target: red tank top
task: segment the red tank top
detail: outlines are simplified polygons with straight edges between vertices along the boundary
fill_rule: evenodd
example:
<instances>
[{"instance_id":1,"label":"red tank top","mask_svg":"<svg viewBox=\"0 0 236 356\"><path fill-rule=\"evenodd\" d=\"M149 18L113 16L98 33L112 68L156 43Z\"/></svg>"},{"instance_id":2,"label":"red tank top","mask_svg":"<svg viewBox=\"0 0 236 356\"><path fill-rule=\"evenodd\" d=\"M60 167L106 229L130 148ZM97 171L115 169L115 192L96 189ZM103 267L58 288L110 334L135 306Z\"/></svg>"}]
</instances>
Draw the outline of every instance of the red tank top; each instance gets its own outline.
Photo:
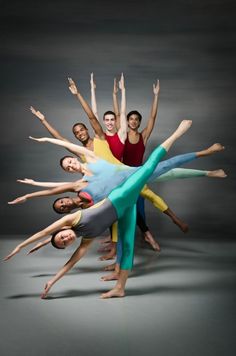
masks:
<instances>
[{"instance_id":1,"label":"red tank top","mask_svg":"<svg viewBox=\"0 0 236 356\"><path fill-rule=\"evenodd\" d=\"M139 134L139 141L135 144L130 143L128 136L125 142L125 145L123 157L123 163L129 166L133 166L136 167L142 165L143 158L145 150L145 146L143 140L143 138L141 134Z\"/></svg>"},{"instance_id":2,"label":"red tank top","mask_svg":"<svg viewBox=\"0 0 236 356\"><path fill-rule=\"evenodd\" d=\"M105 133L105 137L109 145L110 149L111 150L113 155L120 161L122 161L125 145L121 142L119 137L117 133L115 133L115 134L111 136L106 134Z\"/></svg>"}]
</instances>

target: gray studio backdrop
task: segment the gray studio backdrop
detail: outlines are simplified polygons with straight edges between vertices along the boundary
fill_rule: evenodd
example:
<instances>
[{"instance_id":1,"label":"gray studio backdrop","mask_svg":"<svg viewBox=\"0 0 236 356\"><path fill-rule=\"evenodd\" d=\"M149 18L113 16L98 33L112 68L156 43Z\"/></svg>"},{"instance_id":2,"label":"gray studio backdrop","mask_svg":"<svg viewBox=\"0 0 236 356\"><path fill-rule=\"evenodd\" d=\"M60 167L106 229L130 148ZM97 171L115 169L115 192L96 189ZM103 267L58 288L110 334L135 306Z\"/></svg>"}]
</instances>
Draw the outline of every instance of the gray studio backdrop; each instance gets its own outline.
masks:
<instances>
[{"instance_id":1,"label":"gray studio backdrop","mask_svg":"<svg viewBox=\"0 0 236 356\"><path fill-rule=\"evenodd\" d=\"M235 26L233 21L234 7L233 1L146 1L145 5L132 1L112 3L108 1L79 3L75 1L48 2L45 6L36 2L33 7L30 1L6 3L0 16L3 33L1 65L2 72L0 85L2 102L1 111L1 234L23 234L37 231L57 218L51 207L52 198L35 199L17 206L8 206L6 202L35 189L15 183L17 178L31 178L46 181L78 179L60 170L58 162L65 151L49 144L41 144L28 140L29 135L40 137L48 135L41 123L28 111L31 105L43 112L51 123L65 136L75 142L70 128L77 121L88 122L79 104L68 90L67 77L71 76L77 83L85 98L90 101L89 78L90 72L94 72L97 85L97 95L99 114L101 118L104 111L112 108L112 98L113 78L124 71L127 91L127 111L135 109L142 113L144 125L149 113L152 100L152 84L159 77L161 88L157 123L148 145L147 154L174 130L181 119L190 118L194 123L191 131L177 143L168 156L198 150L218 141L224 143L227 148L226 152L195 162L187 167L206 169L224 168L230 175L227 180L199 179L187 181L164 183L154 188L182 218L188 221L195 230L208 230L213 235L223 231L225 238L232 235L234 192L233 171L235 120L234 116L235 98L235 83L233 79L235 72ZM147 203L147 210L151 220L155 216L156 211ZM167 221L158 213L160 226Z\"/></svg>"}]
</instances>

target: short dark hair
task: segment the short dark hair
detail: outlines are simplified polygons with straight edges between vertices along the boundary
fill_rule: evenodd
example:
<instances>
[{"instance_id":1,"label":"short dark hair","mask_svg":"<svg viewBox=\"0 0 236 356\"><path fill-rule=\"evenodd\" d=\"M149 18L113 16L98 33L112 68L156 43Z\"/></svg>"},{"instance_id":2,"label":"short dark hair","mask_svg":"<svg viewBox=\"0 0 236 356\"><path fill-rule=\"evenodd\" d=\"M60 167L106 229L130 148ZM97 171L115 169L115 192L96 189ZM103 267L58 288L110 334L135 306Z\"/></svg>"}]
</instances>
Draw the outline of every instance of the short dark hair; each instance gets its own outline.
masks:
<instances>
[{"instance_id":1,"label":"short dark hair","mask_svg":"<svg viewBox=\"0 0 236 356\"><path fill-rule=\"evenodd\" d=\"M57 202L58 201L65 198L70 198L68 197L60 197L62 198L58 198L54 201L52 206L54 211L59 214L64 214L64 212L60 211L57 210L55 206L55 205Z\"/></svg>"},{"instance_id":2,"label":"short dark hair","mask_svg":"<svg viewBox=\"0 0 236 356\"><path fill-rule=\"evenodd\" d=\"M133 115L137 115L140 123L142 119L142 116L138 111L134 110L132 111L130 111L127 115L127 120L129 120L130 116Z\"/></svg>"},{"instance_id":3,"label":"short dark hair","mask_svg":"<svg viewBox=\"0 0 236 356\"><path fill-rule=\"evenodd\" d=\"M109 110L110 111L106 111L103 115L103 121L105 117L107 115L114 115L116 119L116 115L113 111Z\"/></svg>"},{"instance_id":4,"label":"short dark hair","mask_svg":"<svg viewBox=\"0 0 236 356\"><path fill-rule=\"evenodd\" d=\"M80 123L75 123L72 128L72 132L74 133L74 128L79 125L83 127L84 127L84 129L88 130L88 129L84 123L78 122Z\"/></svg>"},{"instance_id":5,"label":"short dark hair","mask_svg":"<svg viewBox=\"0 0 236 356\"><path fill-rule=\"evenodd\" d=\"M57 249L64 249L64 247L58 247L55 242L55 238L58 233L64 230L62 229L60 230L59 230L52 234L51 241L52 246Z\"/></svg>"},{"instance_id":6,"label":"short dark hair","mask_svg":"<svg viewBox=\"0 0 236 356\"><path fill-rule=\"evenodd\" d=\"M63 156L60 160L60 164L61 168L63 168L64 170L63 163L64 159L69 158L75 158L72 156Z\"/></svg>"}]
</instances>

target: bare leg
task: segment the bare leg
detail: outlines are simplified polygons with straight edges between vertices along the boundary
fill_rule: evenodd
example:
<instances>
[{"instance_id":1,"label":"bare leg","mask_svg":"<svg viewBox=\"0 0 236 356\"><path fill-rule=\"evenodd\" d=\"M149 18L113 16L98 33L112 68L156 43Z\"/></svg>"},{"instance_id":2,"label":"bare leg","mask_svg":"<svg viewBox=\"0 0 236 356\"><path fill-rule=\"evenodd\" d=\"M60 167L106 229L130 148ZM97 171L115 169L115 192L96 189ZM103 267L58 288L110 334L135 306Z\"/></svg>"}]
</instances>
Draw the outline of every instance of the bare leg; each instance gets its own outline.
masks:
<instances>
[{"instance_id":1,"label":"bare leg","mask_svg":"<svg viewBox=\"0 0 236 356\"><path fill-rule=\"evenodd\" d=\"M159 244L155 240L150 231L149 230L144 233L143 234L145 242L146 242L154 249L152 250L158 251L162 250L161 249Z\"/></svg>"},{"instance_id":2,"label":"bare leg","mask_svg":"<svg viewBox=\"0 0 236 356\"><path fill-rule=\"evenodd\" d=\"M170 151L169 150L175 141L179 138L191 127L192 123L192 121L190 120L183 120L178 127L174 133L166 140L160 145L164 148L165 148L166 151Z\"/></svg>"},{"instance_id":3,"label":"bare leg","mask_svg":"<svg viewBox=\"0 0 236 356\"><path fill-rule=\"evenodd\" d=\"M99 259L99 260L103 261L105 260L114 259L114 258L116 255L116 243L112 242L112 244L110 252L106 255L101 256Z\"/></svg>"},{"instance_id":4,"label":"bare leg","mask_svg":"<svg viewBox=\"0 0 236 356\"><path fill-rule=\"evenodd\" d=\"M216 143L214 144L208 148L204 150L197 152L196 153L197 157L202 157L207 156L213 154L217 152L219 152L225 149L226 148L219 143Z\"/></svg>"},{"instance_id":5,"label":"bare leg","mask_svg":"<svg viewBox=\"0 0 236 356\"><path fill-rule=\"evenodd\" d=\"M207 176L209 177L218 178L223 178L227 177L227 174L221 169L218 170L210 171L207 172Z\"/></svg>"},{"instance_id":6,"label":"bare leg","mask_svg":"<svg viewBox=\"0 0 236 356\"><path fill-rule=\"evenodd\" d=\"M103 281L105 281L118 280L119 276L120 269L120 265L119 264L115 264L115 271L110 274L106 275L107 276L102 276L101 279Z\"/></svg>"},{"instance_id":7,"label":"bare leg","mask_svg":"<svg viewBox=\"0 0 236 356\"><path fill-rule=\"evenodd\" d=\"M104 299L115 297L124 297L125 295L125 287L128 276L129 271L127 270L120 270L119 278L114 288L113 289L106 293L101 294L101 298Z\"/></svg>"},{"instance_id":8,"label":"bare leg","mask_svg":"<svg viewBox=\"0 0 236 356\"><path fill-rule=\"evenodd\" d=\"M162 212L165 213L167 215L172 219L173 223L175 223L184 233L188 232L189 228L188 229L188 225L178 218L170 208L169 208L166 210Z\"/></svg>"}]
</instances>

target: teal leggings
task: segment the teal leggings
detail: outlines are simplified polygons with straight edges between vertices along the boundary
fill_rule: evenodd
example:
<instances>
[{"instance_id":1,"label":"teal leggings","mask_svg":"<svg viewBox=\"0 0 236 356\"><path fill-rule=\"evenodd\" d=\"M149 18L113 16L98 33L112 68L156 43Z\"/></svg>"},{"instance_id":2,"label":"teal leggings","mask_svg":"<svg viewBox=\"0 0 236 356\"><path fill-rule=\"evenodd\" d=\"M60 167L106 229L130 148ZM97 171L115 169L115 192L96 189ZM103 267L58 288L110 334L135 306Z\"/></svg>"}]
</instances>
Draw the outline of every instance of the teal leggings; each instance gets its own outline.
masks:
<instances>
[{"instance_id":1,"label":"teal leggings","mask_svg":"<svg viewBox=\"0 0 236 356\"><path fill-rule=\"evenodd\" d=\"M166 150L162 146L158 146L149 157L148 160L123 183L111 192L108 197L115 209L118 217L118 224L119 236L122 240L122 255L120 265L122 269L127 270L131 269L133 265L134 243L136 220L136 203L141 190L154 171L157 165L166 153Z\"/></svg>"}]
</instances>

